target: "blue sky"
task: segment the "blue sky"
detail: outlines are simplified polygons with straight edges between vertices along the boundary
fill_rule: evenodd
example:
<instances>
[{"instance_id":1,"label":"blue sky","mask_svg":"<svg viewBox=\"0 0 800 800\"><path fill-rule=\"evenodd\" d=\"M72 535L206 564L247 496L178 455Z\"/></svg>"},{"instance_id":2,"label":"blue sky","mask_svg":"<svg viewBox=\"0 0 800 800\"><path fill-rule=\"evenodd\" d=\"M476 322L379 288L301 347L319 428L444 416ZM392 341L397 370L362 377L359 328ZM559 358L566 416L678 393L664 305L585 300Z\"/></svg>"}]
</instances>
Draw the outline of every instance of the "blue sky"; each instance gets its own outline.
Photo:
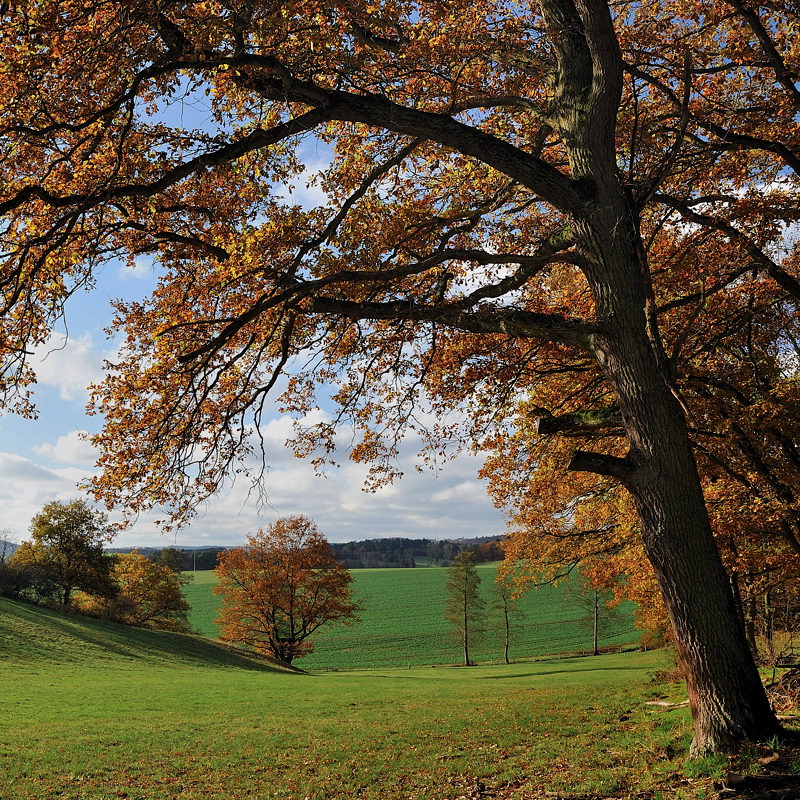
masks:
<instances>
[{"instance_id":1,"label":"blue sky","mask_svg":"<svg viewBox=\"0 0 800 800\"><path fill-rule=\"evenodd\" d=\"M276 412L264 425L270 471L265 482L267 505L259 504L245 483L235 484L205 504L191 525L177 534L164 535L145 517L117 538L115 545L167 545L242 544L247 533L284 515L305 514L315 519L331 541L397 536L416 538L470 537L500 534L504 526L502 516L490 503L483 485L476 477L480 462L469 454L460 455L437 472L416 472L416 442L407 441L399 464L406 477L373 494L361 491L366 467L348 462L345 452L340 453L341 466L318 478L310 463L295 458L283 444L291 432L291 419ZM144 265L136 271L111 263L101 272L95 291L73 297L68 308L68 330L55 330L49 347L36 354L38 420L24 420L9 414L0 418L0 502L4 511L0 526L13 541L25 540L31 517L49 500L68 500L80 495L75 484L94 471L94 451L79 433L97 430L101 420L85 416L88 383L101 379L101 361L112 354L116 344L103 333L111 318L109 302L113 297L143 298L155 284L152 272Z\"/></svg>"}]
</instances>

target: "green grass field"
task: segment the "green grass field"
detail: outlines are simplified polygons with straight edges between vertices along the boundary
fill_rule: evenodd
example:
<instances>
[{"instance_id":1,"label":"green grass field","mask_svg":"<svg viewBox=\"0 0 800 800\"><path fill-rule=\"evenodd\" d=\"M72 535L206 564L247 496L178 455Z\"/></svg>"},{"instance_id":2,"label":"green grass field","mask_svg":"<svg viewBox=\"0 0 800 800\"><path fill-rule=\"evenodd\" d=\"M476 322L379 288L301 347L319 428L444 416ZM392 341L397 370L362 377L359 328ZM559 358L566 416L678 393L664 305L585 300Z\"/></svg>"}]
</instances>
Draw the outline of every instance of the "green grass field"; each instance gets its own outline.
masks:
<instances>
[{"instance_id":1,"label":"green grass field","mask_svg":"<svg viewBox=\"0 0 800 800\"><path fill-rule=\"evenodd\" d=\"M459 645L450 638L444 616L446 570L437 568L353 570L353 592L364 604L360 622L351 627L323 627L314 637L314 652L297 663L305 669L344 669L456 663L463 657ZM529 592L519 603L520 617L514 621L511 645L511 658L528 658L547 654L592 652L592 626L588 619L590 611L576 594L573 584L566 582L557 586L546 586ZM184 590L191 605L190 622L194 631L215 639L219 632L215 623L219 598L210 592L217 579L212 570L194 573L194 581ZM478 569L489 612L489 631L473 648L473 658L482 662L503 659L502 624L497 617L491 618L492 595L496 565L480 565ZM600 643L602 647L616 647L638 642L639 632L633 628L631 605L620 608L615 619L601 622Z\"/></svg>"},{"instance_id":2,"label":"green grass field","mask_svg":"<svg viewBox=\"0 0 800 800\"><path fill-rule=\"evenodd\" d=\"M709 778L686 779L679 771L691 736L687 709L655 712L644 702L660 689L647 677L668 658L664 651L466 668L438 667L302 674L285 671L219 647L199 637L138 630L0 599L0 702L5 713L0 735L0 796L5 800L235 800L242 798L297 800L442 800L461 798L524 800L548 797L632 796L672 800L704 797L712 791ZM679 697L680 689L667 687L668 696Z\"/></svg>"}]
</instances>

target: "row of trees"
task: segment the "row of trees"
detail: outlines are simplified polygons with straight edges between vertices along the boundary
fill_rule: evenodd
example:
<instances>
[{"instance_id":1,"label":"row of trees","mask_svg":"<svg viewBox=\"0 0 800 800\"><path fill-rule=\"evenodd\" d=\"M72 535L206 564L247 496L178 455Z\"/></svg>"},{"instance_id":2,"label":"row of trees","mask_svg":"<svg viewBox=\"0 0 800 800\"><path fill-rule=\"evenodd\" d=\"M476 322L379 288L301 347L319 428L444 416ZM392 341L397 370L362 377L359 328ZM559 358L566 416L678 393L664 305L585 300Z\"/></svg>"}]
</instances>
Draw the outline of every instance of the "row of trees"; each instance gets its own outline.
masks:
<instances>
[{"instance_id":1,"label":"row of trees","mask_svg":"<svg viewBox=\"0 0 800 800\"><path fill-rule=\"evenodd\" d=\"M331 548L335 556L349 568L415 567L418 559L425 559L427 563L444 566L448 566L459 553L470 549L478 562L502 560L503 554L498 537L486 537L477 539L450 539L438 540L395 538L381 539L342 543L331 543Z\"/></svg>"},{"instance_id":2,"label":"row of trees","mask_svg":"<svg viewBox=\"0 0 800 800\"><path fill-rule=\"evenodd\" d=\"M218 622L223 640L240 643L289 663L311 652L313 647L312 636L321 626L332 623L354 624L361 606L352 597L350 572L335 556L331 547L314 522L306 516L283 518L248 537L246 546L224 552L217 568L219 581L213 592L223 600ZM470 664L470 646L487 631L486 601L479 588L481 581L474 551L461 551L448 571L444 616L451 625L455 640L463 649L465 666ZM520 615L510 582L500 579L495 585L491 610L503 633L504 659L509 664L512 630ZM605 600L598 591L592 591L588 618L593 624L594 653L599 653L599 620L609 618Z\"/></svg>"},{"instance_id":3,"label":"row of trees","mask_svg":"<svg viewBox=\"0 0 800 800\"><path fill-rule=\"evenodd\" d=\"M104 552L104 547L112 536L106 515L92 509L81 499L66 503L55 501L48 504L33 519L30 526L31 539L20 544L0 566L0 594L55 606L132 625L173 630L188 630L187 614L189 606L181 590L186 579L167 565L156 563L136 552L115 555Z\"/></svg>"},{"instance_id":4,"label":"row of trees","mask_svg":"<svg viewBox=\"0 0 800 800\"><path fill-rule=\"evenodd\" d=\"M505 663L510 663L510 650L513 628L522 615L518 606L519 595L507 574L500 572L493 588L491 606L487 610L487 601L480 589L482 581L476 567L477 560L473 551L464 551L457 556L447 573L445 617L451 626L453 637L463 649L464 666L471 666L470 647L486 633L487 611L491 611L499 623L503 633L503 647ZM616 617L616 612L612 607L613 597L610 593L584 584L577 600L587 612L585 620L591 628L592 654L600 655L600 623L612 622Z\"/></svg>"},{"instance_id":5,"label":"row of trees","mask_svg":"<svg viewBox=\"0 0 800 800\"><path fill-rule=\"evenodd\" d=\"M111 536L107 518L79 499L68 503L52 502L33 518L30 528L32 540L23 542L9 558L0 559L0 593L71 609L82 613L133 625L185 631L189 606L181 590L186 581L181 575L184 553L173 548L163 548L146 555L136 552L110 554L103 549ZM303 516L283 518L248 537L246 547L220 551L216 569L219 581L213 592L222 596L222 608L218 620L223 640L237 642L290 663L313 650L310 638L325 623L355 623L360 606L351 596L352 577L313 521ZM462 550L449 570L445 614L464 650L464 663L470 665L469 644L485 632L485 601L480 592L474 550ZM508 664L512 624L516 609L509 582L499 581L494 609L500 612L504 634L504 656Z\"/></svg>"},{"instance_id":6,"label":"row of trees","mask_svg":"<svg viewBox=\"0 0 800 800\"><path fill-rule=\"evenodd\" d=\"M328 543L334 556L349 569L370 568L416 568L418 557L433 565L448 566L457 554L465 550L472 550L477 562L498 561L504 557L498 537L483 537L475 539L453 539L441 540L392 538L363 540L341 543ZM150 547L137 548L137 551L156 563L166 565L176 571L212 570L216 567L220 556L225 552L225 548L215 547L187 549L171 546L162 548ZM107 552L115 553L131 552L123 548L108 548ZM0 560L3 559L2 543L0 545Z\"/></svg>"},{"instance_id":7,"label":"row of trees","mask_svg":"<svg viewBox=\"0 0 800 800\"><path fill-rule=\"evenodd\" d=\"M69 503L51 502L31 521L31 540L23 543L8 557L0 558L0 593L75 609L82 613L139 626L186 630L186 613L189 607L182 593L181 552L165 547L146 556L135 551L110 556L102 549L110 534L107 518L78 500ZM311 635L325 623L355 623L360 605L351 598L352 578L314 522L306 517L287 517L248 537L246 547L219 552L217 593L223 597L219 620L223 639L240 643L289 663L312 651ZM486 607L474 550L462 550L447 572L445 616L463 652L465 666L471 664L470 648L486 631ZM763 640L768 661L775 663L794 642L799 614L796 593L783 591L763 598ZM501 622L505 663L508 663L513 622L519 615L514 583L508 571L501 572L494 588L492 609ZM593 625L593 653L599 654L599 622L609 618L608 606L611 595L594 588L588 592L586 606Z\"/></svg>"}]
</instances>

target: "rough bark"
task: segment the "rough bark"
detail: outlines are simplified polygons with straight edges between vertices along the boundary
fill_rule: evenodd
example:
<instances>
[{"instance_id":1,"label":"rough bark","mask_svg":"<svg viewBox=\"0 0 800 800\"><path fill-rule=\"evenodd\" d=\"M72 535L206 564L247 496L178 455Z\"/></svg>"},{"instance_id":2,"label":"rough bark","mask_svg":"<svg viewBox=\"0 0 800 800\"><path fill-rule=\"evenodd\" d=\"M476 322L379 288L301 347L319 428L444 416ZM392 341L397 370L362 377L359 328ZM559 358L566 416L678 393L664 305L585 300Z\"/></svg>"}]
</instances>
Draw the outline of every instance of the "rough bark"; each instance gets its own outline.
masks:
<instances>
[{"instance_id":1,"label":"rough bark","mask_svg":"<svg viewBox=\"0 0 800 800\"><path fill-rule=\"evenodd\" d=\"M744 739L759 739L778 733L781 729L769 705L747 643L728 580L711 531L681 405L659 365L658 355L648 335L644 309L646 291L639 276L646 274L634 244L635 231L628 227L630 247L627 257L619 251L619 240L605 243L608 255L600 262L604 267L594 286L605 333L596 339L597 357L616 394L631 448L627 460L632 468L620 478L632 495L640 522L645 551L654 568L668 610L685 675L695 726L694 754L731 750ZM619 215L616 222L625 224L624 214ZM594 232L609 228L597 226Z\"/></svg>"},{"instance_id":2,"label":"rough bark","mask_svg":"<svg viewBox=\"0 0 800 800\"><path fill-rule=\"evenodd\" d=\"M657 331L648 310L652 304L652 289L644 250L639 239L636 208L626 196L616 170L613 149L614 115L619 99L619 57L607 4L591 0L579 2L580 16L566 0L544 0L545 14L571 33L562 37L561 66L572 102L562 104L562 126L569 131L570 164L574 178L592 177L597 199L586 206L577 223L582 253L588 259L585 273L595 298L597 323L602 331L591 338L591 347L615 395L630 446L626 467L611 472L629 489L637 509L645 551L654 568L668 610L685 675L695 726L694 754L732 750L744 739L760 739L780 732L780 727L769 705L749 648L710 526L682 406L672 386ZM579 26L584 25L585 38L573 36ZM589 75L585 52L589 53L593 68Z\"/></svg>"},{"instance_id":3,"label":"rough bark","mask_svg":"<svg viewBox=\"0 0 800 800\"><path fill-rule=\"evenodd\" d=\"M631 445L632 470L622 479L635 500L646 553L654 568L668 610L685 675L695 724L694 753L731 750L743 739L759 739L779 732L780 727L770 708L748 646L725 571L712 534L681 406L658 366L658 360L647 338L642 302L630 302L625 309L619 301L620 293L607 293L612 300L605 315L605 333L597 349L603 368L615 389ZM621 264L617 276L636 273L635 261L626 268Z\"/></svg>"}]
</instances>

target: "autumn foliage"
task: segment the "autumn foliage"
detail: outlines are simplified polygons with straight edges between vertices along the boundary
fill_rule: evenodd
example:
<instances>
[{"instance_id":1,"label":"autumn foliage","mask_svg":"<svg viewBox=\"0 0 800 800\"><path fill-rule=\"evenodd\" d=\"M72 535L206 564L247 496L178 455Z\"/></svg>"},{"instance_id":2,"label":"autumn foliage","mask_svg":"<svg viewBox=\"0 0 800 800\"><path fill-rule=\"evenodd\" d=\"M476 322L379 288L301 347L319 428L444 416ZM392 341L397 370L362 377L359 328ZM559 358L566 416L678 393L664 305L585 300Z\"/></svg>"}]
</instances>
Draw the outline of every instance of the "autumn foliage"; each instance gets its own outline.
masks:
<instances>
[{"instance_id":1,"label":"autumn foliage","mask_svg":"<svg viewBox=\"0 0 800 800\"><path fill-rule=\"evenodd\" d=\"M100 596L111 596L114 592L114 583L110 576L113 559L104 552L104 544L110 540L111 531L107 516L91 507L83 500L77 499L69 502L53 501L47 504L33 518L30 525L31 540L21 543L9 561L10 569L30 575L31 598L40 601L55 601L66 608L70 605L75 591L80 590ZM27 597L30 593L22 591Z\"/></svg>"},{"instance_id":2,"label":"autumn foliage","mask_svg":"<svg viewBox=\"0 0 800 800\"><path fill-rule=\"evenodd\" d=\"M88 615L97 616L135 626L166 630L185 631L189 629L187 614L190 607L182 591L185 580L168 566L155 563L136 551L114 556L110 577L114 585L114 594L106 597L81 593L76 598L76 605L79 611Z\"/></svg>"},{"instance_id":3,"label":"autumn foliage","mask_svg":"<svg viewBox=\"0 0 800 800\"><path fill-rule=\"evenodd\" d=\"M347 569L335 560L326 539L312 520L302 516L280 518L266 529L249 536L245 547L227 551L220 555L216 571L220 581L213 591L222 597L222 607L218 620L223 640L241 643L289 663L313 650L310 638L322 625L333 623L349 624L355 621L359 605L351 599L351 577Z\"/></svg>"}]
</instances>

